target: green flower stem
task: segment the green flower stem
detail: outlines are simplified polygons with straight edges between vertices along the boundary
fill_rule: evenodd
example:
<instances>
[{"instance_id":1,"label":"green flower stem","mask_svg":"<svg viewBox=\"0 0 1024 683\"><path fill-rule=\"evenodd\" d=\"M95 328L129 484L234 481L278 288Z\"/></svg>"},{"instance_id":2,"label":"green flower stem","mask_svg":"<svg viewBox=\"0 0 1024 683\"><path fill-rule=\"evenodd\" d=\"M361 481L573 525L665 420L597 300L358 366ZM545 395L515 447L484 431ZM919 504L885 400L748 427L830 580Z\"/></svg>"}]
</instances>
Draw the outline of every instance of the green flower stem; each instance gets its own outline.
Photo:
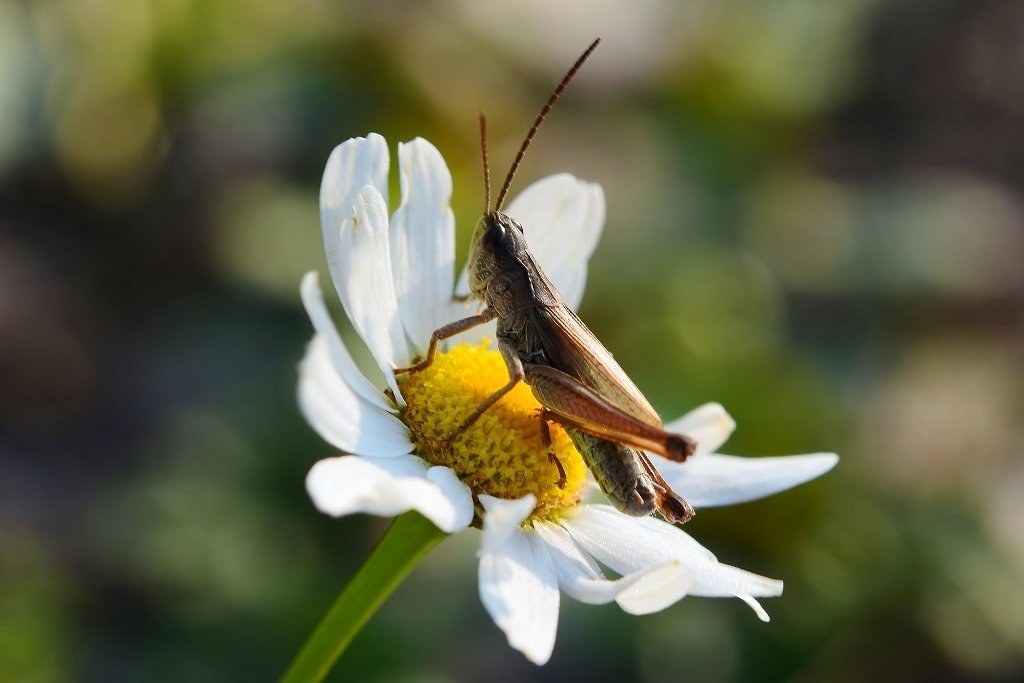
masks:
<instances>
[{"instance_id":1,"label":"green flower stem","mask_svg":"<svg viewBox=\"0 0 1024 683\"><path fill-rule=\"evenodd\" d=\"M281 683L305 683L322 680L355 636L412 569L421 561L429 551L448 535L419 513L411 511L398 516L385 533L367 560L337 598L317 627L309 637L281 679Z\"/></svg>"}]
</instances>

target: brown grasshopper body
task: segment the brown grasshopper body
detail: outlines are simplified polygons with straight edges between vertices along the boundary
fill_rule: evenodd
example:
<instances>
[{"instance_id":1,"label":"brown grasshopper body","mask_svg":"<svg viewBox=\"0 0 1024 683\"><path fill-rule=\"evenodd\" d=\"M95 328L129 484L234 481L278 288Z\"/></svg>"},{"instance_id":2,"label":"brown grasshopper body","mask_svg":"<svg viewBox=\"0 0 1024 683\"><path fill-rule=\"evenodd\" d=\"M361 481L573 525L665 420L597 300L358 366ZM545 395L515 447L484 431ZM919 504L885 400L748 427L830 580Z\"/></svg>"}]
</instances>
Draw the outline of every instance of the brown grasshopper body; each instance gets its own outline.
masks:
<instances>
[{"instance_id":1,"label":"brown grasshopper body","mask_svg":"<svg viewBox=\"0 0 1024 683\"><path fill-rule=\"evenodd\" d=\"M510 380L523 379L545 409L542 420L551 419L562 424L606 495L623 512L639 516L657 511L672 522L684 522L694 515L691 507L668 486L639 446L680 461L692 453L695 445L685 437L664 432L661 419L625 372L561 297L528 251L521 225L498 211L488 213L481 222L482 234L473 243L469 272L471 293L484 300L497 316L497 344L509 368Z\"/></svg>"},{"instance_id":2,"label":"brown grasshopper body","mask_svg":"<svg viewBox=\"0 0 1024 683\"><path fill-rule=\"evenodd\" d=\"M474 421L522 380L526 382L543 408L540 417L542 434L548 439L547 422L554 421L562 425L610 501L627 515L642 516L656 511L671 522L686 522L693 514L692 507L668 486L641 448L679 462L693 453L696 444L686 436L666 432L657 413L607 350L568 306L530 253L520 224L499 210L516 169L535 131L565 86L596 46L596 40L564 77L535 122L507 176L495 210L487 208L472 237L469 259L470 298L481 300L486 307L478 314L446 325L433 333L426 357L415 365L395 372L417 371L432 363L437 343L481 323L496 319L498 348L509 370L509 382L489 397L448 437L450 442L458 438ZM489 206L489 175L487 171L484 120L480 117L487 200Z\"/></svg>"}]
</instances>

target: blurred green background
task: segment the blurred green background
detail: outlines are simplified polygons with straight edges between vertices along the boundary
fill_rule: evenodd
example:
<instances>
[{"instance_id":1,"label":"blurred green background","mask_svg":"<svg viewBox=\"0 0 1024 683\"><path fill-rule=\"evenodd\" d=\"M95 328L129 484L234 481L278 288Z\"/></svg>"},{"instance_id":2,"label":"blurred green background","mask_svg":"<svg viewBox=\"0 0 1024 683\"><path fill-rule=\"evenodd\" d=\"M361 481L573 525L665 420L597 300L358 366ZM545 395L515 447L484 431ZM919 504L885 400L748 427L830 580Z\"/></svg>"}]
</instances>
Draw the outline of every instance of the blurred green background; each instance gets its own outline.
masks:
<instances>
[{"instance_id":1,"label":"blurred green background","mask_svg":"<svg viewBox=\"0 0 1024 683\"><path fill-rule=\"evenodd\" d=\"M786 581L786 595L765 603L774 621L762 625L740 600L688 599L644 619L564 600L555 655L544 669L525 662L487 618L476 593L476 531L451 539L419 568L359 637L332 677L338 681L563 680L859 681L864 680L1015 681L1024 679L1024 376L1023 367L1024 5L1017 0L639 0L635 2L328 2L324 0L0 0L0 681L267 681L276 677L385 527L377 518L330 519L312 508L302 485L308 467L331 451L304 423L294 404L295 367L311 331L296 292L303 271L324 268L316 194L324 162L336 142L375 130L395 142L420 135L437 144L453 171L461 258L481 204L476 113L489 114L494 168L504 168L553 83L595 34L606 40L548 121L516 185L564 170L603 184L608 200L608 225L593 261L581 314L668 419L709 399L723 402L741 425L726 452L759 455L836 450L841 466L819 481L763 501L702 513L686 528L725 561Z\"/></svg>"}]
</instances>

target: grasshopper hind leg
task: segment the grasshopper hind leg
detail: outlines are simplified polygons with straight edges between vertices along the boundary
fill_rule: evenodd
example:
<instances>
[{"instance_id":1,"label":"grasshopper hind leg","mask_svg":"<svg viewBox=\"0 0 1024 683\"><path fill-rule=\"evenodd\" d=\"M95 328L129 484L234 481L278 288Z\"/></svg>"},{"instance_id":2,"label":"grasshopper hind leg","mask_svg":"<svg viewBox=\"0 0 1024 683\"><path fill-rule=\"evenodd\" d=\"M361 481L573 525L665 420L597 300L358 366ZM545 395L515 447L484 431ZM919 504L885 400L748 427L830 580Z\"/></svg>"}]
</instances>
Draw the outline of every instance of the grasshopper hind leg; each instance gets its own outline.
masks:
<instances>
[{"instance_id":1,"label":"grasshopper hind leg","mask_svg":"<svg viewBox=\"0 0 1024 683\"><path fill-rule=\"evenodd\" d=\"M546 410L542 408L538 414L540 435L542 443L546 450L549 461L556 466L559 473L559 479L557 484L560 489L564 489L567 483L567 476L563 465L554 450L549 424L550 420L550 416Z\"/></svg>"}]
</instances>

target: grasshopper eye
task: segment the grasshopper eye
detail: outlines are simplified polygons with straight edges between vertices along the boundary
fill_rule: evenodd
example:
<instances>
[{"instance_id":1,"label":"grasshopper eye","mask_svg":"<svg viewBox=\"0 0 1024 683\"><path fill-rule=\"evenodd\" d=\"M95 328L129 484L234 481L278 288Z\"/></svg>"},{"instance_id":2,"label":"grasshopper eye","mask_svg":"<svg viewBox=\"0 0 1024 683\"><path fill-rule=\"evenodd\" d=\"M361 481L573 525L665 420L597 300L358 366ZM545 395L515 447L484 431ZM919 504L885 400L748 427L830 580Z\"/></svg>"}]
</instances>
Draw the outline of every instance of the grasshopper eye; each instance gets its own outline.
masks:
<instances>
[{"instance_id":1,"label":"grasshopper eye","mask_svg":"<svg viewBox=\"0 0 1024 683\"><path fill-rule=\"evenodd\" d=\"M495 222L490 225L481 237L481 247L488 252L494 252L505 238L505 227L499 222Z\"/></svg>"}]
</instances>

